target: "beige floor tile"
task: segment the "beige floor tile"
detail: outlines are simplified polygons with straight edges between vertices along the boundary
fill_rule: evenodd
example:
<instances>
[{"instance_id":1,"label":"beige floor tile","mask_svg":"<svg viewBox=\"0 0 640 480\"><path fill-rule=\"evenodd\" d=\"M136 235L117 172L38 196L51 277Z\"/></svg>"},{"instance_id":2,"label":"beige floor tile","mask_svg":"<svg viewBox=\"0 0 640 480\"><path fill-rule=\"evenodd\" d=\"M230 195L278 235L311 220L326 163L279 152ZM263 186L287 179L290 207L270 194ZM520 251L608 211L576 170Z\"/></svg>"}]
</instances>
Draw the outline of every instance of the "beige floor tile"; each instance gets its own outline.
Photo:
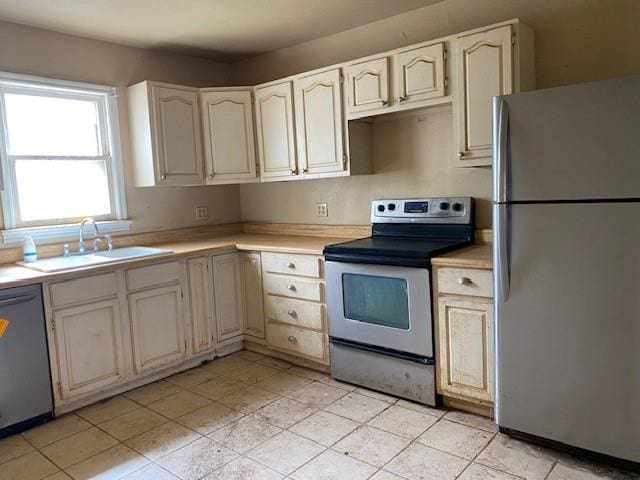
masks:
<instances>
[{"instance_id":1,"label":"beige floor tile","mask_svg":"<svg viewBox=\"0 0 640 480\"><path fill-rule=\"evenodd\" d=\"M204 478L204 480L279 480L285 477L252 460L245 457L242 457L232 461Z\"/></svg>"},{"instance_id":2,"label":"beige floor tile","mask_svg":"<svg viewBox=\"0 0 640 480\"><path fill-rule=\"evenodd\" d=\"M357 422L323 411L319 411L289 428L292 432L298 434L314 441L326 447L331 446L339 440L347 435L359 426Z\"/></svg>"},{"instance_id":3,"label":"beige floor tile","mask_svg":"<svg viewBox=\"0 0 640 480\"><path fill-rule=\"evenodd\" d=\"M42 449L41 452L58 466L63 469L97 454L114 446L119 442L117 440L96 427L91 428L80 432L60 440Z\"/></svg>"},{"instance_id":4,"label":"beige floor tile","mask_svg":"<svg viewBox=\"0 0 640 480\"><path fill-rule=\"evenodd\" d=\"M179 477L177 477L166 470L159 466L154 464L151 464L124 477L122 480L179 480Z\"/></svg>"},{"instance_id":5,"label":"beige floor tile","mask_svg":"<svg viewBox=\"0 0 640 480\"><path fill-rule=\"evenodd\" d=\"M180 391L178 386L163 380L155 382L125 393L124 395L134 401L142 405L147 405L153 402L164 398Z\"/></svg>"},{"instance_id":6,"label":"beige floor tile","mask_svg":"<svg viewBox=\"0 0 640 480\"><path fill-rule=\"evenodd\" d=\"M256 363L251 362L245 367L240 368L224 374L225 376L250 384L255 384L280 372L281 370Z\"/></svg>"},{"instance_id":7,"label":"beige floor tile","mask_svg":"<svg viewBox=\"0 0 640 480\"><path fill-rule=\"evenodd\" d=\"M233 356L251 361L256 361L261 359L265 357L265 355L255 352L248 350L242 350L238 352L233 354Z\"/></svg>"},{"instance_id":8,"label":"beige floor tile","mask_svg":"<svg viewBox=\"0 0 640 480\"><path fill-rule=\"evenodd\" d=\"M58 417L54 420L27 431L22 434L31 444L37 448L41 448L63 438L91 427L92 425L83 419L73 414L69 414Z\"/></svg>"},{"instance_id":9,"label":"beige floor tile","mask_svg":"<svg viewBox=\"0 0 640 480\"><path fill-rule=\"evenodd\" d=\"M246 384L240 381L225 377L216 377L216 378L193 387L189 390L212 400L217 400L247 386Z\"/></svg>"},{"instance_id":10,"label":"beige floor tile","mask_svg":"<svg viewBox=\"0 0 640 480\"><path fill-rule=\"evenodd\" d=\"M95 456L69 467L66 471L76 480L109 480L118 479L141 468L150 462L148 460L124 445L120 444Z\"/></svg>"},{"instance_id":11,"label":"beige floor tile","mask_svg":"<svg viewBox=\"0 0 640 480\"><path fill-rule=\"evenodd\" d=\"M435 423L437 422L437 418L433 416L400 407L393 405L378 415L369 422L370 425L380 429L406 438L415 439Z\"/></svg>"},{"instance_id":12,"label":"beige floor tile","mask_svg":"<svg viewBox=\"0 0 640 480\"><path fill-rule=\"evenodd\" d=\"M398 398L387 394L363 388L355 388L354 392L377 399L389 404L395 404L398 400Z\"/></svg>"},{"instance_id":13,"label":"beige floor tile","mask_svg":"<svg viewBox=\"0 0 640 480\"><path fill-rule=\"evenodd\" d=\"M157 463L184 480L194 480L199 479L210 473L238 457L236 453L205 437L204 437L166 456L159 459Z\"/></svg>"},{"instance_id":14,"label":"beige floor tile","mask_svg":"<svg viewBox=\"0 0 640 480\"><path fill-rule=\"evenodd\" d=\"M251 415L247 415L239 420L223 427L209 434L208 437L237 452L244 453L256 447L275 435L282 431L280 428L270 424Z\"/></svg>"},{"instance_id":15,"label":"beige floor tile","mask_svg":"<svg viewBox=\"0 0 640 480\"><path fill-rule=\"evenodd\" d=\"M315 381L320 381L328 376L326 373L321 372L311 369L299 366L294 366L288 369L288 373L294 374Z\"/></svg>"},{"instance_id":16,"label":"beige floor tile","mask_svg":"<svg viewBox=\"0 0 640 480\"><path fill-rule=\"evenodd\" d=\"M216 376L203 368L199 367L174 375L166 379L166 381L182 388L189 388L205 382L215 377Z\"/></svg>"},{"instance_id":17,"label":"beige floor tile","mask_svg":"<svg viewBox=\"0 0 640 480\"><path fill-rule=\"evenodd\" d=\"M294 365L289 362L273 357L265 356L264 358L257 360L257 363L263 365L278 369L285 370L290 368Z\"/></svg>"},{"instance_id":18,"label":"beige floor tile","mask_svg":"<svg viewBox=\"0 0 640 480\"><path fill-rule=\"evenodd\" d=\"M200 438L199 434L174 422L170 421L153 429L141 434L126 441L126 445L152 460L157 460L157 459L181 448L190 443Z\"/></svg>"},{"instance_id":19,"label":"beige floor tile","mask_svg":"<svg viewBox=\"0 0 640 480\"><path fill-rule=\"evenodd\" d=\"M188 391L179 391L179 392L147 405L148 408L166 417L173 419L177 418L204 406L212 402L211 400Z\"/></svg>"},{"instance_id":20,"label":"beige floor tile","mask_svg":"<svg viewBox=\"0 0 640 480\"><path fill-rule=\"evenodd\" d=\"M394 474L383 470L380 470L379 472L372 476L370 480L406 480Z\"/></svg>"},{"instance_id":21,"label":"beige floor tile","mask_svg":"<svg viewBox=\"0 0 640 480\"><path fill-rule=\"evenodd\" d=\"M459 476L459 480L519 480L519 477L507 473L501 472L479 464L473 463Z\"/></svg>"},{"instance_id":22,"label":"beige floor tile","mask_svg":"<svg viewBox=\"0 0 640 480\"><path fill-rule=\"evenodd\" d=\"M282 395L295 391L311 383L311 380L285 372L281 372L257 383L256 386L265 390Z\"/></svg>"},{"instance_id":23,"label":"beige floor tile","mask_svg":"<svg viewBox=\"0 0 640 480\"><path fill-rule=\"evenodd\" d=\"M289 397L297 400L316 408L323 408L334 402L348 393L348 392L342 389L327 385L316 381L286 395Z\"/></svg>"},{"instance_id":24,"label":"beige floor tile","mask_svg":"<svg viewBox=\"0 0 640 480\"><path fill-rule=\"evenodd\" d=\"M0 480L39 480L44 478L57 472L58 468L40 453L36 451L32 452L13 459L5 463L0 466Z\"/></svg>"},{"instance_id":25,"label":"beige floor tile","mask_svg":"<svg viewBox=\"0 0 640 480\"><path fill-rule=\"evenodd\" d=\"M14 435L0 440L0 464L34 451L34 448L22 437L18 435Z\"/></svg>"},{"instance_id":26,"label":"beige floor tile","mask_svg":"<svg viewBox=\"0 0 640 480\"><path fill-rule=\"evenodd\" d=\"M569 457L563 457L561 461L555 465L548 477L548 480L635 480L640 479L640 474L628 472L624 472L620 470L602 465L595 464L585 460L574 459Z\"/></svg>"},{"instance_id":27,"label":"beige floor tile","mask_svg":"<svg viewBox=\"0 0 640 480\"><path fill-rule=\"evenodd\" d=\"M485 450L477 457L476 462L489 467L525 478L528 480L535 480L544 479L551 469L556 458L550 451L513 439L505 435L498 434Z\"/></svg>"},{"instance_id":28,"label":"beige floor tile","mask_svg":"<svg viewBox=\"0 0 640 480\"><path fill-rule=\"evenodd\" d=\"M411 410L431 415L440 418L446 414L447 410L436 408L426 405L404 399L400 399L395 405Z\"/></svg>"},{"instance_id":29,"label":"beige floor tile","mask_svg":"<svg viewBox=\"0 0 640 480\"><path fill-rule=\"evenodd\" d=\"M257 417L273 425L283 428L288 428L317 411L317 409L299 401L287 397L283 397L271 403L262 408L255 413Z\"/></svg>"},{"instance_id":30,"label":"beige floor tile","mask_svg":"<svg viewBox=\"0 0 640 480\"><path fill-rule=\"evenodd\" d=\"M205 435L242 417L244 414L214 402L190 413L175 420L177 422L201 434Z\"/></svg>"},{"instance_id":31,"label":"beige floor tile","mask_svg":"<svg viewBox=\"0 0 640 480\"><path fill-rule=\"evenodd\" d=\"M318 382L319 381L326 384L349 391L354 391L357 387L357 386L333 379L330 375L327 374L319 378Z\"/></svg>"},{"instance_id":32,"label":"beige floor tile","mask_svg":"<svg viewBox=\"0 0 640 480\"><path fill-rule=\"evenodd\" d=\"M218 375L227 374L235 370L247 368L253 364L253 362L235 355L218 358L201 367L213 374Z\"/></svg>"},{"instance_id":33,"label":"beige floor tile","mask_svg":"<svg viewBox=\"0 0 640 480\"><path fill-rule=\"evenodd\" d=\"M139 408L123 415L99 424L98 427L107 432L107 433L121 441L128 439L160 425L168 421L165 417L144 407Z\"/></svg>"},{"instance_id":34,"label":"beige floor tile","mask_svg":"<svg viewBox=\"0 0 640 480\"><path fill-rule=\"evenodd\" d=\"M252 386L246 386L248 387L236 391L218 400L218 402L226 406L244 413L251 413L267 405L277 399L280 395Z\"/></svg>"},{"instance_id":35,"label":"beige floor tile","mask_svg":"<svg viewBox=\"0 0 640 480\"><path fill-rule=\"evenodd\" d=\"M338 415L346 417L359 422L367 422L390 406L385 402L352 392L344 396L326 407L325 410Z\"/></svg>"},{"instance_id":36,"label":"beige floor tile","mask_svg":"<svg viewBox=\"0 0 640 480\"><path fill-rule=\"evenodd\" d=\"M55 473L52 475L46 477L42 480L74 480L69 475L62 471L58 471L60 472Z\"/></svg>"},{"instance_id":37,"label":"beige floor tile","mask_svg":"<svg viewBox=\"0 0 640 480\"><path fill-rule=\"evenodd\" d=\"M297 435L287 431L283 431L249 452L246 456L284 475L288 475L322 452L324 448L316 443Z\"/></svg>"},{"instance_id":38,"label":"beige floor tile","mask_svg":"<svg viewBox=\"0 0 640 480\"><path fill-rule=\"evenodd\" d=\"M118 395L83 408L75 412L77 415L94 424L98 424L136 409L140 406L122 395Z\"/></svg>"},{"instance_id":39,"label":"beige floor tile","mask_svg":"<svg viewBox=\"0 0 640 480\"><path fill-rule=\"evenodd\" d=\"M463 459L431 448L416 444L412 444L392 460L384 469L401 476L409 480L454 480L465 468L469 462Z\"/></svg>"},{"instance_id":40,"label":"beige floor tile","mask_svg":"<svg viewBox=\"0 0 640 480\"><path fill-rule=\"evenodd\" d=\"M444 419L438 422L417 439L417 442L458 456L472 460L490 441L494 434L468 426L448 421Z\"/></svg>"},{"instance_id":41,"label":"beige floor tile","mask_svg":"<svg viewBox=\"0 0 640 480\"><path fill-rule=\"evenodd\" d=\"M367 426L363 426L346 437L331 448L341 453L376 466L381 467L389 461L409 444L411 440Z\"/></svg>"},{"instance_id":42,"label":"beige floor tile","mask_svg":"<svg viewBox=\"0 0 640 480\"><path fill-rule=\"evenodd\" d=\"M446 413L445 418L450 421L456 422L465 425L483 430L492 433L497 433L498 429L497 425L492 421L494 420L482 416L460 411L450 411Z\"/></svg>"},{"instance_id":43,"label":"beige floor tile","mask_svg":"<svg viewBox=\"0 0 640 480\"><path fill-rule=\"evenodd\" d=\"M295 480L364 480L370 477L377 469L377 468L345 455L331 450L327 450L293 473L290 477Z\"/></svg>"}]
</instances>

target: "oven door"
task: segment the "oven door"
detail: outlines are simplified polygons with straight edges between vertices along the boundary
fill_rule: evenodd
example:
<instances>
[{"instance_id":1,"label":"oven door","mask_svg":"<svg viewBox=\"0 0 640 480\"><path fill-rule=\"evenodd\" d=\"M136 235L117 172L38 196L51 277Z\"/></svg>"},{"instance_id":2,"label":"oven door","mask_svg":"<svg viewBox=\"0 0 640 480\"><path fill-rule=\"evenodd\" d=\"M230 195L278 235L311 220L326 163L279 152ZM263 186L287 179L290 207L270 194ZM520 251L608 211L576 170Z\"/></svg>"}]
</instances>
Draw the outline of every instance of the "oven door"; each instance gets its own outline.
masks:
<instances>
[{"instance_id":1,"label":"oven door","mask_svg":"<svg viewBox=\"0 0 640 480\"><path fill-rule=\"evenodd\" d=\"M326 285L329 322L329 333L332 338L354 342L429 358L433 358L433 346L430 285L428 269L326 261Z\"/></svg>"}]
</instances>

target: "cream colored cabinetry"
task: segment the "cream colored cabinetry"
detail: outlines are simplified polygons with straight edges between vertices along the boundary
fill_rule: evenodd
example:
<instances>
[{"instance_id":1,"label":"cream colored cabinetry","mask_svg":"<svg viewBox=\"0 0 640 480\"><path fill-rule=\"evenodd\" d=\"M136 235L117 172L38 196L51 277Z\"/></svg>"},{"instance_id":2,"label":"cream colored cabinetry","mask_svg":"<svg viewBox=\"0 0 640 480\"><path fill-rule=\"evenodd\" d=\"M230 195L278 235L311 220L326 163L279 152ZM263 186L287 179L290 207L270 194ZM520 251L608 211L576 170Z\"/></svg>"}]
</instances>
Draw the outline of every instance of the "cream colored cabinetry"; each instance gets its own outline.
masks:
<instances>
[{"instance_id":1,"label":"cream colored cabinetry","mask_svg":"<svg viewBox=\"0 0 640 480\"><path fill-rule=\"evenodd\" d=\"M353 113L358 112L367 112L367 114L375 114L375 111L386 107L389 103L389 94L390 90L389 79L389 59L386 55L382 57L371 59L364 61L357 61L346 66L347 88L347 93L349 112Z\"/></svg>"},{"instance_id":2,"label":"cream colored cabinetry","mask_svg":"<svg viewBox=\"0 0 640 480\"><path fill-rule=\"evenodd\" d=\"M244 298L243 265L239 252L212 256L212 264L215 306L217 341L222 342L242 335L246 314Z\"/></svg>"},{"instance_id":3,"label":"cream colored cabinetry","mask_svg":"<svg viewBox=\"0 0 640 480\"><path fill-rule=\"evenodd\" d=\"M197 354L212 350L215 346L216 335L215 332L215 310L213 284L213 279L210 264L210 258L207 256L187 260L187 265L189 281L189 291L192 335L193 335L192 343L193 352Z\"/></svg>"},{"instance_id":4,"label":"cream colored cabinetry","mask_svg":"<svg viewBox=\"0 0 640 480\"><path fill-rule=\"evenodd\" d=\"M298 171L295 146L295 130L293 108L293 88L291 80L279 83L255 88L255 107L258 151L261 177L263 181L276 180L284 180L296 178Z\"/></svg>"},{"instance_id":5,"label":"cream colored cabinetry","mask_svg":"<svg viewBox=\"0 0 640 480\"><path fill-rule=\"evenodd\" d=\"M206 183L211 184L242 183L257 181L253 121L252 89L201 89L200 94L200 103L202 111L202 121Z\"/></svg>"},{"instance_id":6,"label":"cream colored cabinetry","mask_svg":"<svg viewBox=\"0 0 640 480\"><path fill-rule=\"evenodd\" d=\"M394 70L395 100L398 105L407 105L422 101L445 96L445 75L444 71L445 49L443 42L437 44L405 49L397 52L393 59Z\"/></svg>"},{"instance_id":7,"label":"cream colored cabinetry","mask_svg":"<svg viewBox=\"0 0 640 480\"><path fill-rule=\"evenodd\" d=\"M493 405L494 393L494 363L492 281L492 274L491 270L461 268L437 267L437 306L436 331L437 342L438 392L447 398L458 400L490 410Z\"/></svg>"},{"instance_id":8,"label":"cream colored cabinetry","mask_svg":"<svg viewBox=\"0 0 640 480\"><path fill-rule=\"evenodd\" d=\"M341 81L342 76L340 68L336 68L327 71L296 77L294 81L294 89L298 162L302 171L303 176L325 176L331 173L344 171L347 165L344 149L344 123Z\"/></svg>"},{"instance_id":9,"label":"cream colored cabinetry","mask_svg":"<svg viewBox=\"0 0 640 480\"><path fill-rule=\"evenodd\" d=\"M455 104L454 121L456 160L458 166L473 166L492 165L492 97L511 93L532 88L534 83L533 58L533 32L525 25L516 23L460 36L455 41L455 60L456 64L455 85Z\"/></svg>"},{"instance_id":10,"label":"cream colored cabinetry","mask_svg":"<svg viewBox=\"0 0 640 480\"><path fill-rule=\"evenodd\" d=\"M244 290L246 311L244 329L244 334L260 339L264 339L265 333L263 298L261 257L260 253L252 252L247 253L241 253L241 257L243 269Z\"/></svg>"},{"instance_id":11,"label":"cream colored cabinetry","mask_svg":"<svg viewBox=\"0 0 640 480\"><path fill-rule=\"evenodd\" d=\"M128 88L130 122L134 162L134 178L137 186L171 185L196 185L204 183L203 174L203 166L200 113L198 102L198 89L188 87L145 81Z\"/></svg>"}]
</instances>

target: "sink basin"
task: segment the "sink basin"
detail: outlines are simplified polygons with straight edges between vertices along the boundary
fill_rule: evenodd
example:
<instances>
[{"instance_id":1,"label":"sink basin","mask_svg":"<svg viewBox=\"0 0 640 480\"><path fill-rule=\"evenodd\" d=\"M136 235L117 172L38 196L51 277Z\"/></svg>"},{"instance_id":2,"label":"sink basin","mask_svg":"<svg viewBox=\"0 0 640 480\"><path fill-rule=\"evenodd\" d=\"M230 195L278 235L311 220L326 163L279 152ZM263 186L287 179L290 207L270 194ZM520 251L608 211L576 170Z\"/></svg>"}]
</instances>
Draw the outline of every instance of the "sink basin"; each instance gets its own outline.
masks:
<instances>
[{"instance_id":1,"label":"sink basin","mask_svg":"<svg viewBox=\"0 0 640 480\"><path fill-rule=\"evenodd\" d=\"M28 263L21 261L16 263L22 266L47 273L110 263L123 260L168 254L173 252L171 250L156 248L134 246L114 249L110 251L103 251L81 255L74 255L66 257L55 257L43 259Z\"/></svg>"}]
</instances>

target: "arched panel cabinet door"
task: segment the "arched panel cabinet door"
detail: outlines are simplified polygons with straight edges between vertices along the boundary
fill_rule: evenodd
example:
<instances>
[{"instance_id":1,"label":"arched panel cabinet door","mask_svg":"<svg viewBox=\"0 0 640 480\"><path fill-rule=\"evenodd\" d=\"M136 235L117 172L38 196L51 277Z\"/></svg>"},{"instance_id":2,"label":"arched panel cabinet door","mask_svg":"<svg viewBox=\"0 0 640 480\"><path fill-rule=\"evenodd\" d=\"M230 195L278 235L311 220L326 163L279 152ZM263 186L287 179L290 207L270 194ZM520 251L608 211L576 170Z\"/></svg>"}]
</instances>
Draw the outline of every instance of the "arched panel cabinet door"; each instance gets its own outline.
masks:
<instances>
[{"instance_id":1,"label":"arched panel cabinet door","mask_svg":"<svg viewBox=\"0 0 640 480\"><path fill-rule=\"evenodd\" d=\"M455 92L456 104L454 125L456 132L456 155L458 166L468 166L491 165L492 153L492 133L491 102L493 96L514 93L513 63L512 25L501 27L465 36L456 39L456 85Z\"/></svg>"},{"instance_id":2,"label":"arched panel cabinet door","mask_svg":"<svg viewBox=\"0 0 640 480\"><path fill-rule=\"evenodd\" d=\"M403 105L418 101L445 96L444 51L444 43L437 44L404 50L395 55L394 60L396 100L399 105Z\"/></svg>"},{"instance_id":3,"label":"arched panel cabinet door","mask_svg":"<svg viewBox=\"0 0 640 480\"><path fill-rule=\"evenodd\" d=\"M346 66L348 107L349 113L368 111L374 111L378 109L385 108L389 103L389 65L388 56L351 64Z\"/></svg>"}]
</instances>

